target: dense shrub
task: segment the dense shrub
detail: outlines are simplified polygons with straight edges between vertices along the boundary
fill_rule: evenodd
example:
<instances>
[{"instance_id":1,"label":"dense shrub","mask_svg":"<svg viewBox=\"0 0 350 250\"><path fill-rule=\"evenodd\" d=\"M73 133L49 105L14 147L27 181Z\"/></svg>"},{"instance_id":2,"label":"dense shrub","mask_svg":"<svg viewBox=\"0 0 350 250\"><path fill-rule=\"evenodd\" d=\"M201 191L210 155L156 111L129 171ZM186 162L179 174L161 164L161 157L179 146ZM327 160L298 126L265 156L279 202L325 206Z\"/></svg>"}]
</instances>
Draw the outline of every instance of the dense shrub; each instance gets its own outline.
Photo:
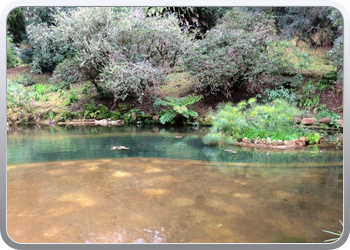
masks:
<instances>
[{"instance_id":1,"label":"dense shrub","mask_svg":"<svg viewBox=\"0 0 350 250\"><path fill-rule=\"evenodd\" d=\"M7 37L7 68L11 68L15 67L15 54L13 50L13 48L12 39L9 37Z\"/></svg>"},{"instance_id":2,"label":"dense shrub","mask_svg":"<svg viewBox=\"0 0 350 250\"><path fill-rule=\"evenodd\" d=\"M182 64L181 58L189 44L189 39L178 26L177 19L173 16L163 18L157 17L145 18L145 12L140 8L83 8L69 12L61 12L54 16L56 26L45 27L44 25L31 26L28 30L33 43L38 43L42 54L41 58L49 54L54 49L56 44L63 44L65 48L75 53L67 56L56 58L55 63L62 63L55 69L53 80L71 83L80 80L90 80L101 94L102 90L112 91L115 101L124 99L132 94L138 96L141 102L145 94L145 88L163 83L166 72L180 69ZM38 64L39 57L34 55L32 66ZM39 31L44 34L42 39L38 37ZM55 65L45 57L45 61Z\"/></svg>"},{"instance_id":3,"label":"dense shrub","mask_svg":"<svg viewBox=\"0 0 350 250\"><path fill-rule=\"evenodd\" d=\"M220 22L212 29L208 32L205 39L198 41L188 56L188 64L189 69L198 80L197 90L203 91L207 94L214 94L218 92L223 92L228 98L232 89L244 83L250 90L255 91L264 89L266 84L273 82L272 78L283 70L285 64L282 59L282 55L285 51L275 47L284 45L281 43L272 43L275 33L273 21L266 18L263 14L257 13L246 13L235 10L228 11Z\"/></svg>"},{"instance_id":4,"label":"dense shrub","mask_svg":"<svg viewBox=\"0 0 350 250\"><path fill-rule=\"evenodd\" d=\"M46 72L52 72L58 64L62 62L67 58L73 57L76 51L71 47L69 43L64 42L56 31L55 26L49 26L45 23L41 23L37 25L32 24L27 26L26 29L28 36L29 45L32 47L32 51L28 50L22 52L22 58L29 62L33 72L37 73Z\"/></svg>"},{"instance_id":5,"label":"dense shrub","mask_svg":"<svg viewBox=\"0 0 350 250\"><path fill-rule=\"evenodd\" d=\"M32 97L31 95L22 84L19 84L14 82L8 79L7 84L7 118L10 123L17 123L25 121L29 120L28 119L28 114L30 114L33 108L32 103Z\"/></svg>"},{"instance_id":6,"label":"dense shrub","mask_svg":"<svg viewBox=\"0 0 350 250\"><path fill-rule=\"evenodd\" d=\"M243 101L234 106L230 103L221 106L219 110L213 119L213 126L208 134L202 139L205 144L219 144L239 138L247 137L248 138L265 138L269 137L273 140L285 140L296 139L302 136L307 136L309 132L301 128L296 128L294 122L294 118L302 113L296 107L283 100L274 100L273 102L263 105L258 105L255 103L255 99L251 99L247 102Z\"/></svg>"}]
</instances>

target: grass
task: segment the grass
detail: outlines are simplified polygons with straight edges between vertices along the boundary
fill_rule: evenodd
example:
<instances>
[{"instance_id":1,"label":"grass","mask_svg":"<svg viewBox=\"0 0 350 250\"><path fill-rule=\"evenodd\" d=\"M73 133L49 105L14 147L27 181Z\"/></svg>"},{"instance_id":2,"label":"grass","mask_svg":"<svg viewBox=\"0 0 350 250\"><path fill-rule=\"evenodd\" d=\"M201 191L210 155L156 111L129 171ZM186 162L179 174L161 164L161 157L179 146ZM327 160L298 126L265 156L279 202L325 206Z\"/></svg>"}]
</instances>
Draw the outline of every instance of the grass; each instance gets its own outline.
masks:
<instances>
[{"instance_id":1,"label":"grass","mask_svg":"<svg viewBox=\"0 0 350 250\"><path fill-rule=\"evenodd\" d=\"M314 76L321 76L330 71L336 69L330 63L330 59L328 58L327 53L331 48L330 47L326 47L314 49L310 49L305 43L299 42L298 46L296 48L299 53L305 53L309 55L310 62L308 67L302 69L302 73L303 75ZM296 53L293 53L292 49L288 49L287 56L294 65L297 65L303 60L294 54ZM294 45L296 44L295 40L291 41Z\"/></svg>"}]
</instances>

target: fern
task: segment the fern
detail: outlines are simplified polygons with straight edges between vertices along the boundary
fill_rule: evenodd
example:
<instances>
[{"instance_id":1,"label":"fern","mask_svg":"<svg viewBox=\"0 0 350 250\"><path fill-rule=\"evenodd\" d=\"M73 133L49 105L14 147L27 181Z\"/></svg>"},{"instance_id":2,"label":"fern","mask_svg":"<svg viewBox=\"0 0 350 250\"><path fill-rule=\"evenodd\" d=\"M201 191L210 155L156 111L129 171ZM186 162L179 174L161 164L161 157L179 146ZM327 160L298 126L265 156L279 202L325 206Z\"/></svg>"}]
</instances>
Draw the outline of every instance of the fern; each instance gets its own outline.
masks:
<instances>
[{"instance_id":1,"label":"fern","mask_svg":"<svg viewBox=\"0 0 350 250\"><path fill-rule=\"evenodd\" d=\"M161 115L160 119L159 119L162 124L163 124L173 121L174 118L176 117L177 113L176 111L168 110L166 111Z\"/></svg>"},{"instance_id":2,"label":"fern","mask_svg":"<svg viewBox=\"0 0 350 250\"><path fill-rule=\"evenodd\" d=\"M164 112L161 114L160 121L163 124L170 122L174 122L173 121L176 116L180 116L188 119L191 117L197 117L198 113L191 109L186 106L196 103L200 100L201 100L202 96L197 96L193 94L182 98L166 97L166 101L163 100L159 98L155 100L153 106L156 107L164 106L168 109L162 111Z\"/></svg>"}]
</instances>

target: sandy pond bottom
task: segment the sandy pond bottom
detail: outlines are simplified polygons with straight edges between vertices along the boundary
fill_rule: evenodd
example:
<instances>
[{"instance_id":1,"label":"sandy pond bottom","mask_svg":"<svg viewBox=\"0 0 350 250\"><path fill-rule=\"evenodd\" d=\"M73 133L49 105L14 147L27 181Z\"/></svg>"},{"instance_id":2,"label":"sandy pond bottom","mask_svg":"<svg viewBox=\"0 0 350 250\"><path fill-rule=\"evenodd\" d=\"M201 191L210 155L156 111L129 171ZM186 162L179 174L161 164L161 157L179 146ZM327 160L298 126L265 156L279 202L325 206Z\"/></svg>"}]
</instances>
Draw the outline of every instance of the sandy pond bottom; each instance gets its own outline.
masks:
<instances>
[{"instance_id":1,"label":"sandy pond bottom","mask_svg":"<svg viewBox=\"0 0 350 250\"><path fill-rule=\"evenodd\" d=\"M135 157L135 158L50 162L19 165L7 165L7 227L9 236L15 241L21 243L214 243L313 242L322 242L332 236L321 231L325 229L335 231L341 230L339 221L343 215L343 182L342 167L313 166L283 167L277 165L227 163Z\"/></svg>"}]
</instances>

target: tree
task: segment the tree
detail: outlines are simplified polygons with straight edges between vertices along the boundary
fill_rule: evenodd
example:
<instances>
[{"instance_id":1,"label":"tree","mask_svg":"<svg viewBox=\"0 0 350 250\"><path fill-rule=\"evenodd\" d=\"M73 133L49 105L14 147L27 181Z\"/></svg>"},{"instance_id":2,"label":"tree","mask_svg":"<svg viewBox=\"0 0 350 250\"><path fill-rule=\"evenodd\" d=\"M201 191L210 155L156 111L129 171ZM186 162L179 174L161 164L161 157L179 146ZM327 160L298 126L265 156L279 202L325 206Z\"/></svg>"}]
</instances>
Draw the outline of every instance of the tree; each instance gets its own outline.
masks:
<instances>
[{"instance_id":1,"label":"tree","mask_svg":"<svg viewBox=\"0 0 350 250\"><path fill-rule=\"evenodd\" d=\"M196 32L196 38L200 39L204 38L206 32L216 25L217 21L224 15L226 11L231 8L225 7L149 7L147 10L147 16L167 16L175 13L179 20L179 24L182 29L188 32Z\"/></svg>"},{"instance_id":2,"label":"tree","mask_svg":"<svg viewBox=\"0 0 350 250\"><path fill-rule=\"evenodd\" d=\"M337 68L337 72L339 83L343 84L342 78L343 74L343 42L344 44L343 37L343 18L341 14L338 10L334 9L329 17L329 18L332 22L332 25L337 28L338 33L338 37L335 40L333 44L333 48L327 53L331 58L332 59L331 63Z\"/></svg>"},{"instance_id":3,"label":"tree","mask_svg":"<svg viewBox=\"0 0 350 250\"><path fill-rule=\"evenodd\" d=\"M252 91L261 91L270 82L274 82L273 77L281 73L284 68L284 64L282 56L283 51L279 51L275 50L275 44L273 41L275 32L273 20L267 19L263 13L258 13L242 12L235 10L231 10L225 14L223 18L215 27L208 31L205 39L196 42L187 56L187 60L188 69L195 77L198 80L197 89L207 95L220 92L229 98L234 88L244 84Z\"/></svg>"},{"instance_id":4,"label":"tree","mask_svg":"<svg viewBox=\"0 0 350 250\"><path fill-rule=\"evenodd\" d=\"M277 30L279 31L281 36L288 37L297 38L297 42L301 41L306 43L311 47L315 48L322 46L326 43L333 43L336 36L337 31L332 25L331 21L328 17L334 8L332 7L250 7L248 8L241 8L245 11L260 12L266 13L269 17L274 18Z\"/></svg>"},{"instance_id":5,"label":"tree","mask_svg":"<svg viewBox=\"0 0 350 250\"><path fill-rule=\"evenodd\" d=\"M124 99L133 94L138 94L140 103L145 95L144 90L153 86L164 83L165 72L181 69L183 63L182 56L190 45L190 38L182 32L175 17L171 15L165 18L155 17L146 18L143 8L115 8L103 7L87 8L83 7L71 12L60 12L53 16L55 25L50 26L40 25L31 25L28 31L32 44L36 44L36 49L40 48L42 55L49 55L50 49L66 47L73 52L54 72L54 78L58 81L63 79L90 80L99 92L106 90L113 94L115 102L120 99ZM68 65L70 69L66 70Z\"/></svg>"},{"instance_id":6,"label":"tree","mask_svg":"<svg viewBox=\"0 0 350 250\"><path fill-rule=\"evenodd\" d=\"M7 30L10 35L11 35L13 43L19 43L22 41L22 37L25 32L25 21L22 9L19 7L14 9L9 13L9 14L7 18Z\"/></svg>"}]
</instances>

